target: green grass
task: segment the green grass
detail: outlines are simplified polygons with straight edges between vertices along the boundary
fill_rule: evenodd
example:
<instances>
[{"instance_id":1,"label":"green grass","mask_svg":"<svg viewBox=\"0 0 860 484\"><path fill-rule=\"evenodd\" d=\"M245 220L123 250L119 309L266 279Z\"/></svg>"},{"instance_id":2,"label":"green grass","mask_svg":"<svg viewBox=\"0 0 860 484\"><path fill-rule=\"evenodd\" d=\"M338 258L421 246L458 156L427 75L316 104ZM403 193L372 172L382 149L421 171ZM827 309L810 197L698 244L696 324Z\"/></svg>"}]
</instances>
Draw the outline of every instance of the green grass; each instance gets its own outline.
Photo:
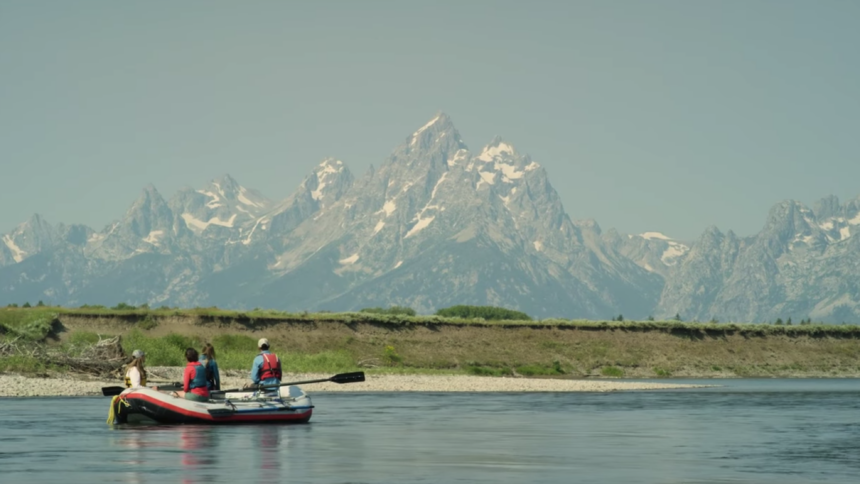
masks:
<instances>
[{"instance_id":1,"label":"green grass","mask_svg":"<svg viewBox=\"0 0 860 484\"><path fill-rule=\"evenodd\" d=\"M672 375L670 371L662 368L656 367L653 370L656 376L661 377L669 377Z\"/></svg>"},{"instance_id":2,"label":"green grass","mask_svg":"<svg viewBox=\"0 0 860 484\"><path fill-rule=\"evenodd\" d=\"M185 349L191 347L199 350L203 347L200 340L176 334L170 334L159 337L151 337L134 328L123 339L123 349L128 355L137 348L146 352L146 363L150 366L186 366ZM347 351L337 350L308 354L289 352L278 353L284 370L290 372L338 372L353 371L358 369L357 363ZM253 360L259 352L254 339L245 335L225 334L214 337L212 343L216 350L216 359L221 370L250 370Z\"/></svg>"},{"instance_id":3,"label":"green grass","mask_svg":"<svg viewBox=\"0 0 860 484\"><path fill-rule=\"evenodd\" d=\"M167 317L191 317L205 320L234 320L265 323L284 322L319 322L364 323L399 326L420 325L490 326L517 327L562 328L594 330L646 331L676 332L690 334L710 334L733 333L750 336L788 335L793 336L847 336L860 337L860 325L849 324L843 325L816 324L787 326L783 325L728 323L696 323L677 321L614 321L561 319L527 320L488 320L481 318L461 318L430 315L411 316L400 314L382 314L362 312L326 313L296 313L274 310L261 310L243 311L214 308L176 309L169 308L148 309L113 309L101 307L86 307L78 308L47 307L27 309L0 309L0 326L6 312L26 312L55 313L89 317L106 317L127 318L132 322L143 320L148 316L155 321Z\"/></svg>"},{"instance_id":4,"label":"green grass","mask_svg":"<svg viewBox=\"0 0 860 484\"><path fill-rule=\"evenodd\" d=\"M619 378L624 376L623 370L617 367L613 366L607 366L602 368L601 373L603 376L610 377L617 377Z\"/></svg>"},{"instance_id":5,"label":"green grass","mask_svg":"<svg viewBox=\"0 0 860 484\"><path fill-rule=\"evenodd\" d=\"M43 308L21 309L7 309L0 310L0 333L3 333L6 340L15 339L21 339L27 341L41 341L45 339L52 329L57 313L55 310Z\"/></svg>"},{"instance_id":6,"label":"green grass","mask_svg":"<svg viewBox=\"0 0 860 484\"><path fill-rule=\"evenodd\" d=\"M58 369L57 367L46 362L41 358L34 357L23 355L14 355L10 356L0 357L0 373L8 372L29 374L36 373L41 373L50 370Z\"/></svg>"}]
</instances>

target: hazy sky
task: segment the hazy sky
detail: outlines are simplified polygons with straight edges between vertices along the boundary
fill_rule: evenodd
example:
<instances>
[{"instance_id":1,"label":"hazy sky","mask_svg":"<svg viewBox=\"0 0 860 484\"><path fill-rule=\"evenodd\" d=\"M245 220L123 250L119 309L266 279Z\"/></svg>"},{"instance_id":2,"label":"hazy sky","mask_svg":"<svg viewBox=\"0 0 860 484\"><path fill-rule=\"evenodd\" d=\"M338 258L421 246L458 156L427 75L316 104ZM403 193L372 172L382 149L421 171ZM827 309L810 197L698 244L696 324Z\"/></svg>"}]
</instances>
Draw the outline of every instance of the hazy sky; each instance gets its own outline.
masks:
<instances>
[{"instance_id":1,"label":"hazy sky","mask_svg":"<svg viewBox=\"0 0 860 484\"><path fill-rule=\"evenodd\" d=\"M331 155L343 160L357 176L383 161L407 136L441 110L449 114L471 150L478 150L498 134L545 166L571 218L595 218L604 229L614 227L623 232L661 231L679 238L695 238L710 224L745 235L759 231L772 204L791 197L809 203L832 193L846 200L860 194L860 2L847 0L820 1L475 1L390 2L179 1L115 2L7 0L0 2L0 233L5 233L37 211L51 222L85 223L98 229L121 216L147 183L153 183L166 198L185 185L198 187L225 173L274 199L286 198L321 159Z\"/></svg>"}]
</instances>

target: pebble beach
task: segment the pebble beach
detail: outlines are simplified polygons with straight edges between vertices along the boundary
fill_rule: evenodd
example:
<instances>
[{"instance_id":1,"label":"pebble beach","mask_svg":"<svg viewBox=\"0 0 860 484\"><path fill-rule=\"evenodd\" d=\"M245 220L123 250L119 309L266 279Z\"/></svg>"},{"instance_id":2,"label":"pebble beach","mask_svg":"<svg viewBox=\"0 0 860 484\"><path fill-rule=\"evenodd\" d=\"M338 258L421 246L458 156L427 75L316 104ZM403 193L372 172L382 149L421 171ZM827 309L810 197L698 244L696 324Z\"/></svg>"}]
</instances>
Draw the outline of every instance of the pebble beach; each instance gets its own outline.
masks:
<instances>
[{"instance_id":1,"label":"pebble beach","mask_svg":"<svg viewBox=\"0 0 860 484\"><path fill-rule=\"evenodd\" d=\"M302 387L310 394L322 392L601 392L670 389L699 388L706 385L694 385L642 382L631 382L607 380L577 380L563 379L486 377L459 375L368 375L365 382L344 384L318 383ZM17 375L0 375L0 397L83 396L102 395L101 388L107 386L120 386L122 382L115 380L92 379L81 376L32 377ZM151 380L168 381L180 381L182 368L157 367L149 369ZM244 376L239 376L238 372L228 372L223 377L222 388L238 388L248 381ZM283 382L329 378L331 374L285 374Z\"/></svg>"}]
</instances>

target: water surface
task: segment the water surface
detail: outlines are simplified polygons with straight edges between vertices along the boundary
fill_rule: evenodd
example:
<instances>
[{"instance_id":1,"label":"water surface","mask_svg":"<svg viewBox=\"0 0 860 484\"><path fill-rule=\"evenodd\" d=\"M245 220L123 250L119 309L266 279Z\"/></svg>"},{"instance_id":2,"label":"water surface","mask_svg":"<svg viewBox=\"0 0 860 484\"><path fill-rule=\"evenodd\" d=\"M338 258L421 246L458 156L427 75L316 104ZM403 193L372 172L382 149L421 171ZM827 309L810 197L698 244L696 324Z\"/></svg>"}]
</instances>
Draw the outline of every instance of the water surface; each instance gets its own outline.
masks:
<instances>
[{"instance_id":1,"label":"water surface","mask_svg":"<svg viewBox=\"0 0 860 484\"><path fill-rule=\"evenodd\" d=\"M0 482L40 482L85 483L98 482L276 482L343 483L460 482L497 483L753 483L860 482L860 380L709 380L693 382L724 386L697 390L610 393L462 394L438 393L312 393L316 407L311 424L286 426L106 426L108 398L56 398L0 399Z\"/></svg>"}]
</instances>

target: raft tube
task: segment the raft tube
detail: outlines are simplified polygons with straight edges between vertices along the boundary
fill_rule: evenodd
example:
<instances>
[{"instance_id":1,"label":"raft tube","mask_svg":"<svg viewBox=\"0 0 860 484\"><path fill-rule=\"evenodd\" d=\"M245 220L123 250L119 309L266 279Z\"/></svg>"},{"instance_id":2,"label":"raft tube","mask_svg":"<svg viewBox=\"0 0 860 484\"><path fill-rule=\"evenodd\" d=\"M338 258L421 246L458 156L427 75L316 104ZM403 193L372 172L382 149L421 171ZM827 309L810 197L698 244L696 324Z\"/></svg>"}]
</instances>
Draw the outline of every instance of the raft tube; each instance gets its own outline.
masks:
<instances>
[{"instance_id":1,"label":"raft tube","mask_svg":"<svg viewBox=\"0 0 860 484\"><path fill-rule=\"evenodd\" d=\"M165 424L223 424L246 423L307 423L311 417L313 408L311 400L299 387L290 386L272 395L263 395L248 392L223 394L221 399L212 399L208 402L200 402L174 397L170 394L145 387L127 390L112 401L115 407L115 423L129 423L146 419Z\"/></svg>"}]
</instances>

